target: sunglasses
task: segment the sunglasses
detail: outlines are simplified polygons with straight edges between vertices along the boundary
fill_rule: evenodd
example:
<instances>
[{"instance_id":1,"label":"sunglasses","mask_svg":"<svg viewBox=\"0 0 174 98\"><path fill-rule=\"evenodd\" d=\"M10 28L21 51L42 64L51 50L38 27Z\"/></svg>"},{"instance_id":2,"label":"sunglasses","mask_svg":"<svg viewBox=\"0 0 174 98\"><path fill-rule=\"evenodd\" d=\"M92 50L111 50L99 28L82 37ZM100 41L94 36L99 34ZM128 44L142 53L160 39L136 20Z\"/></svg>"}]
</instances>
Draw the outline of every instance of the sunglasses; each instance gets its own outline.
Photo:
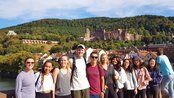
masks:
<instances>
[{"instance_id":1,"label":"sunglasses","mask_svg":"<svg viewBox=\"0 0 174 98\"><path fill-rule=\"evenodd\" d=\"M92 58L95 59L93 58L97 59L99 57L93 56L90 57Z\"/></svg>"},{"instance_id":2,"label":"sunglasses","mask_svg":"<svg viewBox=\"0 0 174 98\"><path fill-rule=\"evenodd\" d=\"M34 62L33 62L26 62L27 64L31 64L29 63L34 64Z\"/></svg>"}]
</instances>

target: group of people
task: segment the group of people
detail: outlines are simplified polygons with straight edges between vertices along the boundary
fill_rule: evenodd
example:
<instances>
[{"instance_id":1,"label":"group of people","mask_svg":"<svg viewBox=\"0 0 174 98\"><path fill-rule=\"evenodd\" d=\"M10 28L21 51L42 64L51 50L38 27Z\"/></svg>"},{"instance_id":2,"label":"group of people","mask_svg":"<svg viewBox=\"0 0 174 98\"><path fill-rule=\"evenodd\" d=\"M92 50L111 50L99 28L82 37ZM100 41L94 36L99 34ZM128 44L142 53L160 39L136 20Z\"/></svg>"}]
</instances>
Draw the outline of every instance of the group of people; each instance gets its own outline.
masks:
<instances>
[{"instance_id":1,"label":"group of people","mask_svg":"<svg viewBox=\"0 0 174 98\"><path fill-rule=\"evenodd\" d=\"M159 98L160 92L160 88L162 89L162 93L166 93L171 97L169 98L174 98L173 83L174 85L174 72L170 63L167 57L163 54L163 50L159 49L157 58L151 58L146 67L138 56L134 56L133 58L129 59L125 59L123 60L119 57L115 55L110 57L106 54L102 54L99 59L98 53L94 50L90 55L90 60L89 64L84 57L85 51L85 47L83 44L79 44L76 50L76 54L72 59L67 55L62 55L59 60L60 68L53 68L52 61L46 61L43 65L43 69L35 74L33 70L34 64L34 59L30 57L25 60L25 69L21 72L19 74L16 79L16 86L15 90L16 98L147 98Z\"/></svg>"}]
</instances>

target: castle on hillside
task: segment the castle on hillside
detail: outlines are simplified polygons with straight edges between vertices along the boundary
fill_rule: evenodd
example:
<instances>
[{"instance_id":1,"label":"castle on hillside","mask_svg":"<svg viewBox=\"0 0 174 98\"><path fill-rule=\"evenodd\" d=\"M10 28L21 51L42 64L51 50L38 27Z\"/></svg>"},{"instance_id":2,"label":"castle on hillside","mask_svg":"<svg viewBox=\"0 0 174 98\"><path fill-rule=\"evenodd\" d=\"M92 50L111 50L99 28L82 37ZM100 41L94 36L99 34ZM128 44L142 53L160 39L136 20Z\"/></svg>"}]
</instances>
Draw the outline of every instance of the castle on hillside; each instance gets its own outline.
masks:
<instances>
[{"instance_id":1,"label":"castle on hillside","mask_svg":"<svg viewBox=\"0 0 174 98\"><path fill-rule=\"evenodd\" d=\"M95 32L91 33L89 29L87 27L85 30L85 36L81 38L80 39L84 41L94 41L98 39L105 40L111 39L115 40L130 41L140 40L141 39L141 35L135 34L131 34L126 30L120 29L112 31L98 30Z\"/></svg>"}]
</instances>

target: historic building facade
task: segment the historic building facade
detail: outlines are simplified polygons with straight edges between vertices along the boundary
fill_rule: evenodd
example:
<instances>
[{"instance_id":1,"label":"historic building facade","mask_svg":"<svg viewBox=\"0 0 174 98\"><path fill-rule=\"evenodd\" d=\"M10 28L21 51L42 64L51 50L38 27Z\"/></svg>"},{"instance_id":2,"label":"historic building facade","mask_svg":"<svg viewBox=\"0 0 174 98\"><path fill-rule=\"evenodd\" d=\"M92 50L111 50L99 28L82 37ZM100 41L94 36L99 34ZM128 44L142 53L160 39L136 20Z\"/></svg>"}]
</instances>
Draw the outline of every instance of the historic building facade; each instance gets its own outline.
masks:
<instances>
[{"instance_id":1,"label":"historic building facade","mask_svg":"<svg viewBox=\"0 0 174 98\"><path fill-rule=\"evenodd\" d=\"M129 31L121 29L120 29L112 31L98 30L92 33L90 31L87 27L85 31L85 36L81 38L81 40L86 41L94 41L98 39L105 40L110 40L108 39L117 40L121 40L126 41L130 40L132 41L139 40L141 39L141 35L135 34L131 34L127 32Z\"/></svg>"}]
</instances>

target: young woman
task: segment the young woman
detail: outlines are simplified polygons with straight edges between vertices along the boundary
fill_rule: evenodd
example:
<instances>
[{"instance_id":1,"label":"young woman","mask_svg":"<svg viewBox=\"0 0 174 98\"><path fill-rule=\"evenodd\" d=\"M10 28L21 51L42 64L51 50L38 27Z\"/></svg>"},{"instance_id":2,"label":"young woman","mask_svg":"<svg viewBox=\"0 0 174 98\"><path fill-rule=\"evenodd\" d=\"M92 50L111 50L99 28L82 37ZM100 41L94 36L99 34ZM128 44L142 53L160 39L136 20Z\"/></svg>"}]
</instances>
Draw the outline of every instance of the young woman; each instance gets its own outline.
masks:
<instances>
[{"instance_id":1,"label":"young woman","mask_svg":"<svg viewBox=\"0 0 174 98\"><path fill-rule=\"evenodd\" d=\"M118 98L116 93L115 92L114 88L115 84L114 86L115 81L114 83L115 79L114 80L115 75L114 68L112 64L109 64L109 59L107 55L108 54L102 54L100 58L100 66L102 66L104 70L105 75L104 73L105 83L105 93L104 98Z\"/></svg>"},{"instance_id":2,"label":"young woman","mask_svg":"<svg viewBox=\"0 0 174 98\"><path fill-rule=\"evenodd\" d=\"M35 77L36 92L36 98L54 98L53 94L54 88L53 77L51 73L50 73L52 69L53 65L52 67L52 62L48 61L47 60L44 64L42 69L41 72L37 72L35 75L36 79Z\"/></svg>"},{"instance_id":3,"label":"young woman","mask_svg":"<svg viewBox=\"0 0 174 98\"><path fill-rule=\"evenodd\" d=\"M55 85L55 97L58 98L71 98L70 83L71 75L71 71L70 66L69 57L65 55L64 55L60 57L60 61L59 64L60 62L60 67L62 68L58 69L60 68L55 68L53 72L54 81Z\"/></svg>"},{"instance_id":4,"label":"young woman","mask_svg":"<svg viewBox=\"0 0 174 98\"><path fill-rule=\"evenodd\" d=\"M136 78L138 83L138 92L136 96L136 98L145 98L146 96L146 88L149 83L149 81L151 81L152 80L147 69L146 70L146 66L145 68L141 62L140 58L138 57L134 57L133 60L133 65L135 73Z\"/></svg>"},{"instance_id":5,"label":"young woman","mask_svg":"<svg viewBox=\"0 0 174 98\"><path fill-rule=\"evenodd\" d=\"M123 62L123 67L126 73L127 78L125 79L127 79L126 82L124 86L125 90L124 94L124 98L135 98L135 96L137 93L137 88L138 86L137 81L134 70L133 69L131 62L129 59L125 59Z\"/></svg>"},{"instance_id":6,"label":"young woman","mask_svg":"<svg viewBox=\"0 0 174 98\"><path fill-rule=\"evenodd\" d=\"M35 98L35 80L33 68L34 66L34 59L30 57L28 57L27 59L26 57L24 64L25 62L25 67L23 71L19 73L16 79L16 83L15 92L16 98Z\"/></svg>"},{"instance_id":7,"label":"young woman","mask_svg":"<svg viewBox=\"0 0 174 98\"><path fill-rule=\"evenodd\" d=\"M118 76L116 83L117 81L117 87L116 91L118 96L118 98L124 98L123 87L124 89L124 84L126 81L125 76L126 78L126 74L124 70L121 66L121 59L117 56L113 56L111 60L112 65L113 64L116 74L117 78Z\"/></svg>"},{"instance_id":8,"label":"young woman","mask_svg":"<svg viewBox=\"0 0 174 98\"><path fill-rule=\"evenodd\" d=\"M156 60L152 58L151 58L148 63L148 64L147 68L152 79L152 81L150 81L148 86L147 87L147 98L159 98L160 92L160 84L162 80L162 74L160 72L159 65L156 64Z\"/></svg>"}]
</instances>

